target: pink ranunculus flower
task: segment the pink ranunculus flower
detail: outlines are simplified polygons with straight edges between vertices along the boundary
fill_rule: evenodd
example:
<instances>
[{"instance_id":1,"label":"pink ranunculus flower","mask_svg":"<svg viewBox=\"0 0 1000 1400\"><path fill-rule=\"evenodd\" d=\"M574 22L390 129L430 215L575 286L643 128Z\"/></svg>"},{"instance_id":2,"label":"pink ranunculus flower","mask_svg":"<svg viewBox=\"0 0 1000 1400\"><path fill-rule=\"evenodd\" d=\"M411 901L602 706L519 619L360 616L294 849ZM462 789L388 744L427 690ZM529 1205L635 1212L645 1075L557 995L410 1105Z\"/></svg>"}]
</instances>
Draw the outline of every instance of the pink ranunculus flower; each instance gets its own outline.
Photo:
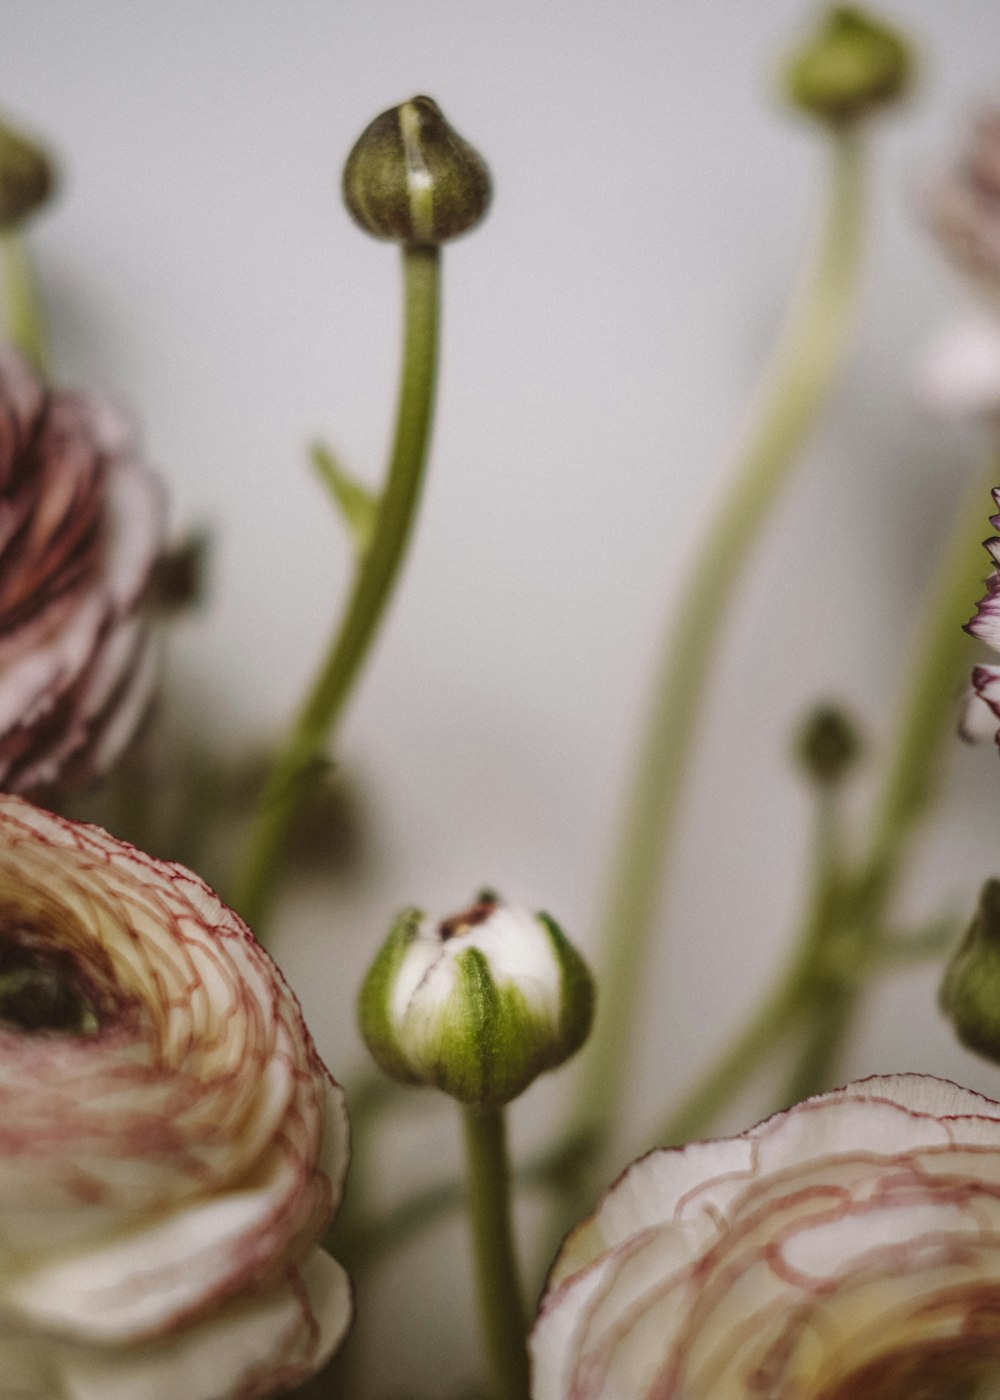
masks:
<instances>
[{"instance_id":1,"label":"pink ranunculus flower","mask_svg":"<svg viewBox=\"0 0 1000 1400\"><path fill-rule=\"evenodd\" d=\"M963 704L960 731L964 738L974 741L992 736L1000 744L1000 666L994 664L979 664L973 668L971 683ZM965 625L965 631L984 642L996 652L1000 652L1000 538L992 537L983 542L995 566L986 583L987 592L977 605L976 615ZM1000 513L989 516L991 526L1000 531ZM1000 487L992 492L995 503L1000 511Z\"/></svg>"},{"instance_id":2,"label":"pink ranunculus flower","mask_svg":"<svg viewBox=\"0 0 1000 1400\"><path fill-rule=\"evenodd\" d=\"M0 1400L259 1400L314 1374L340 1342L351 1316L350 1292L344 1272L317 1244L340 1199L348 1155L348 1128L342 1093L317 1056L293 993L245 925L191 871L146 856L101 830L46 814L16 796L0 797Z\"/></svg>"},{"instance_id":3,"label":"pink ranunculus flower","mask_svg":"<svg viewBox=\"0 0 1000 1400\"><path fill-rule=\"evenodd\" d=\"M123 425L107 406L78 393L47 390L14 351L0 351L0 789L36 796L81 786L107 770L128 742L151 696L155 669L144 597L163 539L164 511L159 482L136 460Z\"/></svg>"},{"instance_id":4,"label":"pink ranunculus flower","mask_svg":"<svg viewBox=\"0 0 1000 1400\"><path fill-rule=\"evenodd\" d=\"M801 1104L737 1137L653 1152L630 1167L607 1193L593 1217L571 1233L556 1261L532 1335L533 1400L828 1400L900 1400L903 1396L995 1397L1000 1387L1000 1104L941 1080L917 1074L867 1079Z\"/></svg>"}]
</instances>

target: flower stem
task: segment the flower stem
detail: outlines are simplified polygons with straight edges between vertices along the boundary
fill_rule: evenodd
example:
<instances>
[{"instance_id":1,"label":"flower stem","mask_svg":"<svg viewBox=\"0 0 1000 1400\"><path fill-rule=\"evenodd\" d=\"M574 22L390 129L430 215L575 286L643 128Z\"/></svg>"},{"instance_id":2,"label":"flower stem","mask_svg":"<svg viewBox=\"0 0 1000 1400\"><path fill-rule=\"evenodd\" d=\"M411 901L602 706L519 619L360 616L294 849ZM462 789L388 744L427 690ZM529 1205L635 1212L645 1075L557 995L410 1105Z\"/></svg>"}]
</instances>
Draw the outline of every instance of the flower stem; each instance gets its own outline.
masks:
<instances>
[{"instance_id":1,"label":"flower stem","mask_svg":"<svg viewBox=\"0 0 1000 1400\"><path fill-rule=\"evenodd\" d=\"M816 259L792 307L767 376L765 397L743 453L741 465L714 522L681 601L678 616L668 638L645 737L641 745L603 923L597 1023L579 1081L581 1090L576 1122L589 1128L600 1143L609 1136L628 1060L638 994L644 980L664 868L677 830L681 796L698 720L729 605L758 538L823 407L844 357L855 307L861 257L864 149L857 129L834 131L832 181L825 224Z\"/></svg>"},{"instance_id":2,"label":"flower stem","mask_svg":"<svg viewBox=\"0 0 1000 1400\"><path fill-rule=\"evenodd\" d=\"M42 312L30 256L22 235L15 231L8 231L0 235L5 284L8 336L11 342L32 364L43 377L47 374L48 362Z\"/></svg>"},{"instance_id":3,"label":"flower stem","mask_svg":"<svg viewBox=\"0 0 1000 1400\"><path fill-rule=\"evenodd\" d=\"M313 773L321 763L390 600L411 532L426 465L434 403L438 350L440 291L440 256L437 247L403 248L405 326L401 376L395 431L387 477L370 543L360 558L351 595L325 661L274 764L258 808L235 905L259 935L276 893L277 875L290 826Z\"/></svg>"},{"instance_id":4,"label":"flower stem","mask_svg":"<svg viewBox=\"0 0 1000 1400\"><path fill-rule=\"evenodd\" d=\"M876 808L870 850L851 886L844 908L845 932L854 944L853 960L857 968L878 967L873 955L886 923L887 908L901 873L913 835L932 802L937 788L945 742L954 729L956 695L969 660L970 643L961 627L981 593L985 566L979 542L990 510L989 487L995 483L999 465L993 460L984 476L979 476L956 514L940 557L919 630L914 671L905 689L901 717L894 729L896 744ZM788 1087L793 1102L830 1087L864 984L864 975L845 978L819 1008L808 1040Z\"/></svg>"},{"instance_id":5,"label":"flower stem","mask_svg":"<svg viewBox=\"0 0 1000 1400\"><path fill-rule=\"evenodd\" d=\"M820 958L834 917L841 880L840 803L836 787L817 791L813 861L813 892L803 938L792 953L784 973L745 1026L723 1050L710 1069L666 1121L653 1140L660 1146L678 1146L705 1134L717 1118L767 1061L785 1047L790 1037L800 1034Z\"/></svg>"},{"instance_id":6,"label":"flower stem","mask_svg":"<svg viewBox=\"0 0 1000 1400\"><path fill-rule=\"evenodd\" d=\"M467 1106L463 1111L468 1179L467 1196L482 1325L500 1400L527 1400L529 1385L525 1314L515 1256L510 1203L510 1174L507 1154L504 1109L481 1110Z\"/></svg>"}]
</instances>

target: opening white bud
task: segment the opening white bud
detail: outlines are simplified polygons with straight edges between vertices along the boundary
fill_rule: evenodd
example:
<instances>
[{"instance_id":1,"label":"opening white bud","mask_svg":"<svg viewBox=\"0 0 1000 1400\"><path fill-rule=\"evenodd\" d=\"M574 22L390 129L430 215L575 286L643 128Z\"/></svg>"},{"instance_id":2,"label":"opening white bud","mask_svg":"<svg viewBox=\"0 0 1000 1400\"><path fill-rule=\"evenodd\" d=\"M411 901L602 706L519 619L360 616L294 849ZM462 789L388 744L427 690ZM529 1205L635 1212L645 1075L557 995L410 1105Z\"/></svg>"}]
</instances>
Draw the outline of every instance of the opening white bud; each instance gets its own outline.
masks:
<instances>
[{"instance_id":1,"label":"opening white bud","mask_svg":"<svg viewBox=\"0 0 1000 1400\"><path fill-rule=\"evenodd\" d=\"M585 963L550 916L506 905L487 892L465 910L434 925L417 909L401 913L362 986L359 1003L360 1029L375 1059L390 1076L403 1082L434 1085L469 1105L497 1107L517 1097L539 1073L555 1068L581 1047L593 1018L594 987Z\"/></svg>"}]
</instances>

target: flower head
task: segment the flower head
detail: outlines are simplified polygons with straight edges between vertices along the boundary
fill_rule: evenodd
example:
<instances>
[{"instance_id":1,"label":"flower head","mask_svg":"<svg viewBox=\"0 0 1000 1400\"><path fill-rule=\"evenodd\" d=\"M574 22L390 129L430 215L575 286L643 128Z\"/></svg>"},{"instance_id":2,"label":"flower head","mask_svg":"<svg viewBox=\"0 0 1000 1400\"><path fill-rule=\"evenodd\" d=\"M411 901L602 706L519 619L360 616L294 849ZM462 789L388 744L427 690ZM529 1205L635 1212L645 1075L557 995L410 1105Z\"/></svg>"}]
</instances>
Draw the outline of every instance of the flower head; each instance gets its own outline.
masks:
<instances>
[{"instance_id":1,"label":"flower head","mask_svg":"<svg viewBox=\"0 0 1000 1400\"><path fill-rule=\"evenodd\" d=\"M398 241L409 246L438 245L474 228L485 216L492 195L489 171L480 154L455 131L431 97L419 96L380 114L365 129L350 152L342 176L343 197L354 222L376 238Z\"/></svg>"},{"instance_id":2,"label":"flower head","mask_svg":"<svg viewBox=\"0 0 1000 1400\"><path fill-rule=\"evenodd\" d=\"M796 1106L738 1137L652 1153L629 1168L605 1196L593 1217L570 1234L554 1266L532 1337L534 1400L796 1400L863 1400L867 1397L994 1395L1000 1380L1000 1104L944 1081L915 1074L865 1080Z\"/></svg>"},{"instance_id":3,"label":"flower head","mask_svg":"<svg viewBox=\"0 0 1000 1400\"><path fill-rule=\"evenodd\" d=\"M123 750L150 698L155 668L143 597L163 538L163 506L159 484L133 456L122 428L107 408L77 393L48 392L13 352L0 353L0 789L38 796L87 783L108 768Z\"/></svg>"},{"instance_id":4,"label":"flower head","mask_svg":"<svg viewBox=\"0 0 1000 1400\"><path fill-rule=\"evenodd\" d=\"M431 927L418 909L403 911L362 986L359 1007L362 1033L376 1060L389 1075L403 1082L435 1085L465 1103L487 1108L502 1105L520 1094L539 1073L556 1067L578 1050L590 1030L594 998L592 982L582 959L550 917L502 904L491 894L484 894L468 909Z\"/></svg>"},{"instance_id":5,"label":"flower head","mask_svg":"<svg viewBox=\"0 0 1000 1400\"><path fill-rule=\"evenodd\" d=\"M47 815L17 797L0 797L0 1397L22 1400L218 1400L269 1396L315 1371L343 1335L351 1307L344 1273L315 1243L339 1201L348 1152L344 1099L315 1052L297 1003L275 967L238 918L191 872L147 857L99 829Z\"/></svg>"},{"instance_id":6,"label":"flower head","mask_svg":"<svg viewBox=\"0 0 1000 1400\"><path fill-rule=\"evenodd\" d=\"M966 740L975 741L993 735L1000 746L1000 665L980 664L973 668L971 684L963 706L960 731ZM1000 538L991 537L983 543L996 567L986 582L987 592L977 605L976 615L965 625L965 631L983 641L995 651L1000 653ZM1000 513L989 516L994 529L1000 530ZM1000 488L994 488L992 495L1000 512Z\"/></svg>"},{"instance_id":7,"label":"flower head","mask_svg":"<svg viewBox=\"0 0 1000 1400\"><path fill-rule=\"evenodd\" d=\"M978 304L942 330L925 353L918 374L923 399L933 411L945 416L1000 416L1000 107L983 110L972 124L964 153L952 169L929 186L924 198L924 212L930 228L946 257L963 275Z\"/></svg>"}]
</instances>

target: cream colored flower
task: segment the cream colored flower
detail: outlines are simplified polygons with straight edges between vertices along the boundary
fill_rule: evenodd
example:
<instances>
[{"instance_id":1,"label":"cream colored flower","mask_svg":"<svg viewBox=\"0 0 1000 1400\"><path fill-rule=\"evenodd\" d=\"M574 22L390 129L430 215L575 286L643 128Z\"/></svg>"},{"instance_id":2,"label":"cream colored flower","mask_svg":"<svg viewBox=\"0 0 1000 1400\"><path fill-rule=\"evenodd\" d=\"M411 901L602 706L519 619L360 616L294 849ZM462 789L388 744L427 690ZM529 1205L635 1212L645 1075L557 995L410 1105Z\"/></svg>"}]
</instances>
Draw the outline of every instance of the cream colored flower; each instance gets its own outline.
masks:
<instances>
[{"instance_id":1,"label":"cream colored flower","mask_svg":"<svg viewBox=\"0 0 1000 1400\"><path fill-rule=\"evenodd\" d=\"M915 1074L863 1080L777 1115L740 1137L654 1152L631 1166L608 1192L593 1217L569 1235L553 1269L532 1338L534 1400L849 1400L901 1400L905 1397L993 1400L1000 1394L1000 1104L944 1081Z\"/></svg>"},{"instance_id":2,"label":"cream colored flower","mask_svg":"<svg viewBox=\"0 0 1000 1400\"><path fill-rule=\"evenodd\" d=\"M244 1400L271 1395L315 1371L338 1344L350 1318L349 1288L342 1270L316 1243L339 1201L349 1150L343 1095L318 1058L293 994L247 928L193 873L139 853L101 830L49 816L14 796L0 798L0 1400Z\"/></svg>"}]
</instances>

